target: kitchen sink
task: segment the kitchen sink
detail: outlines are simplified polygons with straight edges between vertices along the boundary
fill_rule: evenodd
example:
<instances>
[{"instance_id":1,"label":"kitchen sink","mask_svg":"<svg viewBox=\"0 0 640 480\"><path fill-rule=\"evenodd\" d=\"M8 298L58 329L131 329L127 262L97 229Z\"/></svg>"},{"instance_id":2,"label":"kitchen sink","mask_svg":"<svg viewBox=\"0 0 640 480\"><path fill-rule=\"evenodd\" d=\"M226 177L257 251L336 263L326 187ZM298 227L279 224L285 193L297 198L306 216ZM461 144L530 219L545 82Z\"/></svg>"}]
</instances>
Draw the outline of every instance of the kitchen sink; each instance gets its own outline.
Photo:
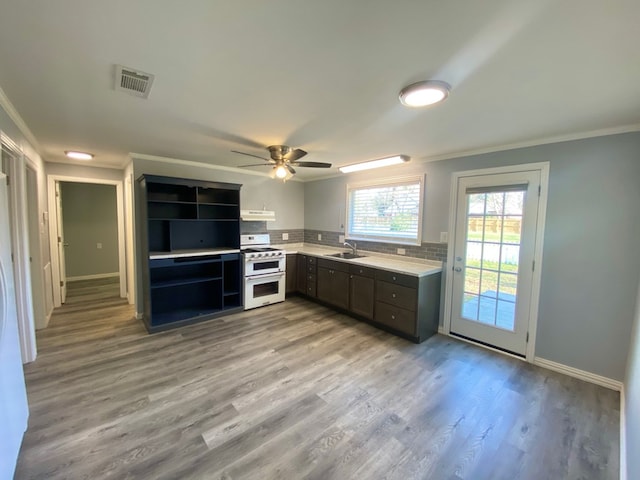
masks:
<instances>
[{"instance_id":1,"label":"kitchen sink","mask_svg":"<svg viewBox=\"0 0 640 480\"><path fill-rule=\"evenodd\" d=\"M346 252L342 252L338 253L325 255L327 256L346 259L354 259L366 257L364 255L352 254L354 253Z\"/></svg>"}]
</instances>

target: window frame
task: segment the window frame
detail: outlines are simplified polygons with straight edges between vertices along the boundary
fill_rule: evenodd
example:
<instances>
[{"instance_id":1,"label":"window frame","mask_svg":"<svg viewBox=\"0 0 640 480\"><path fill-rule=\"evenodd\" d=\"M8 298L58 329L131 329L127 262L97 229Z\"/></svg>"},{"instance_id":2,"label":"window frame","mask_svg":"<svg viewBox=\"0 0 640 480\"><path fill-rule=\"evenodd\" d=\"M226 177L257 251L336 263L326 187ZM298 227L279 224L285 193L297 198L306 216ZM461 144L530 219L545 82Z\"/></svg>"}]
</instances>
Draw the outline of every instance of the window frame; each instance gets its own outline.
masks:
<instances>
[{"instance_id":1,"label":"window frame","mask_svg":"<svg viewBox=\"0 0 640 480\"><path fill-rule=\"evenodd\" d=\"M346 240L354 240L378 242L402 245L420 246L422 242L423 217L425 198L425 191L426 175L422 174L413 175L366 181L347 183L346 188L345 219L344 231ZM373 187L390 187L399 185L414 184L419 183L419 190L418 221L416 238L402 237L401 238L382 235L350 233L351 226L350 224L351 216L351 193L356 190L365 189Z\"/></svg>"}]
</instances>

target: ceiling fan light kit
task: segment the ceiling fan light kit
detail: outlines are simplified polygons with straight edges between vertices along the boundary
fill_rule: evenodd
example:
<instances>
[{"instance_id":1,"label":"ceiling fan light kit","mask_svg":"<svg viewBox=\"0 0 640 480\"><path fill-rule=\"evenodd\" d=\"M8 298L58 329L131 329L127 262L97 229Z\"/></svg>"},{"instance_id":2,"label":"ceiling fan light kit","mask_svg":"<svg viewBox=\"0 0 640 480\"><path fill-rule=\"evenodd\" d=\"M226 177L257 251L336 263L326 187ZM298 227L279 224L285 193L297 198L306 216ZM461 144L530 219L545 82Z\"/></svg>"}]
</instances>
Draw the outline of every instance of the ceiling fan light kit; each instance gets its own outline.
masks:
<instances>
[{"instance_id":1,"label":"ceiling fan light kit","mask_svg":"<svg viewBox=\"0 0 640 480\"><path fill-rule=\"evenodd\" d=\"M428 80L411 84L401 90L399 96L400 101L403 105L411 107L422 107L436 104L445 100L448 96L451 88L449 84L445 82L437 80Z\"/></svg>"},{"instance_id":2,"label":"ceiling fan light kit","mask_svg":"<svg viewBox=\"0 0 640 480\"><path fill-rule=\"evenodd\" d=\"M266 147L270 154L270 159L249 153L233 150L231 152L258 158L264 160L266 163L256 164L242 165L239 167L269 166L273 168L269 175L272 178L277 178L286 181L291 178L296 172L294 167L325 168L330 168L332 164L321 162L300 162L299 159L307 155L307 152L301 149L294 149L285 145L273 145Z\"/></svg>"},{"instance_id":3,"label":"ceiling fan light kit","mask_svg":"<svg viewBox=\"0 0 640 480\"><path fill-rule=\"evenodd\" d=\"M410 157L406 155L397 155L395 156L387 157L375 160L368 161L339 167L339 170L343 173L348 173L365 170L395 165L408 162L410 159Z\"/></svg>"}]
</instances>

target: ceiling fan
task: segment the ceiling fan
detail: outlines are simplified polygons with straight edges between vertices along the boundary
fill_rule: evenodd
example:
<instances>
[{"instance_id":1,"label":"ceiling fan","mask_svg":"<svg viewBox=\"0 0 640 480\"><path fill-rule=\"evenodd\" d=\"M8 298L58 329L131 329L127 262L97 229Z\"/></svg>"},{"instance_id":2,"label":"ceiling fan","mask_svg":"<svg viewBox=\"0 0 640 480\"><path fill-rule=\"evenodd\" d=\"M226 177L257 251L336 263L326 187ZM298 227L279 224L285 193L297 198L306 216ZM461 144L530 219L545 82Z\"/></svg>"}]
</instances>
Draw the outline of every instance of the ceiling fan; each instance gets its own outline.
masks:
<instances>
[{"instance_id":1,"label":"ceiling fan","mask_svg":"<svg viewBox=\"0 0 640 480\"><path fill-rule=\"evenodd\" d=\"M285 145L272 145L266 148L270 154L270 159L249 153L233 150L232 152L257 158L264 160L266 163L242 165L239 167L267 166L274 167L269 175L273 178L278 178L285 181L291 178L296 172L295 167L328 168L332 167L330 163L301 161L298 160L308 154L303 149L294 149Z\"/></svg>"}]
</instances>

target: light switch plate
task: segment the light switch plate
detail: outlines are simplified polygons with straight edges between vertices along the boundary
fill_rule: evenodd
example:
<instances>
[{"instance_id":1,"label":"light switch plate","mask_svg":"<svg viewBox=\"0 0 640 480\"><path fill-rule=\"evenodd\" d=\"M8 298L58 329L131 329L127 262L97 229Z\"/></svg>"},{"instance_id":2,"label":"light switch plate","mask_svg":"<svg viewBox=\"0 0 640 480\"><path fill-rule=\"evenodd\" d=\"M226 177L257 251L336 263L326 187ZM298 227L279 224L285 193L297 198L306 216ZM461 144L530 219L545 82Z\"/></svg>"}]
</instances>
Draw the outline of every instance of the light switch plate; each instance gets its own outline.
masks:
<instances>
[{"instance_id":1,"label":"light switch plate","mask_svg":"<svg viewBox=\"0 0 640 480\"><path fill-rule=\"evenodd\" d=\"M102 243L97 243L97 249L102 249L102 245L103 247Z\"/></svg>"},{"instance_id":2,"label":"light switch plate","mask_svg":"<svg viewBox=\"0 0 640 480\"><path fill-rule=\"evenodd\" d=\"M289 237L288 233L283 233L282 236L282 240L288 240L289 238Z\"/></svg>"},{"instance_id":3,"label":"light switch plate","mask_svg":"<svg viewBox=\"0 0 640 480\"><path fill-rule=\"evenodd\" d=\"M448 232L440 232L440 242L443 243L447 243L448 241Z\"/></svg>"},{"instance_id":4,"label":"light switch plate","mask_svg":"<svg viewBox=\"0 0 640 480\"><path fill-rule=\"evenodd\" d=\"M318 234L317 237L317 238L320 242L322 239L322 234Z\"/></svg>"},{"instance_id":5,"label":"light switch plate","mask_svg":"<svg viewBox=\"0 0 640 480\"><path fill-rule=\"evenodd\" d=\"M406 249L402 248L397 248L397 254L400 255L405 255L406 253Z\"/></svg>"},{"instance_id":6,"label":"light switch plate","mask_svg":"<svg viewBox=\"0 0 640 480\"><path fill-rule=\"evenodd\" d=\"M343 244L345 241L345 236L343 235L339 235L339 243Z\"/></svg>"}]
</instances>

